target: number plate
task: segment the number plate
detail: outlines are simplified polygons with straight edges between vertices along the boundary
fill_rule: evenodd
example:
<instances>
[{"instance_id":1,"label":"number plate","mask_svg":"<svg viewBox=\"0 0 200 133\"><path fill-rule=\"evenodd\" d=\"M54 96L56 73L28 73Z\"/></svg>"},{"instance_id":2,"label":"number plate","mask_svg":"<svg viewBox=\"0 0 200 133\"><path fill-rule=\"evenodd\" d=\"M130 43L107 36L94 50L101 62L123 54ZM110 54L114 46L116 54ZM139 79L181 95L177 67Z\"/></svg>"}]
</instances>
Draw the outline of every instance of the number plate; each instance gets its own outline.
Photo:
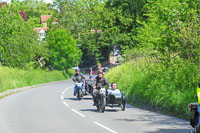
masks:
<instances>
[{"instance_id":1,"label":"number plate","mask_svg":"<svg viewBox=\"0 0 200 133\"><path fill-rule=\"evenodd\" d=\"M106 91L106 89L105 88L101 88L100 92L103 93L107 92Z\"/></svg>"}]
</instances>

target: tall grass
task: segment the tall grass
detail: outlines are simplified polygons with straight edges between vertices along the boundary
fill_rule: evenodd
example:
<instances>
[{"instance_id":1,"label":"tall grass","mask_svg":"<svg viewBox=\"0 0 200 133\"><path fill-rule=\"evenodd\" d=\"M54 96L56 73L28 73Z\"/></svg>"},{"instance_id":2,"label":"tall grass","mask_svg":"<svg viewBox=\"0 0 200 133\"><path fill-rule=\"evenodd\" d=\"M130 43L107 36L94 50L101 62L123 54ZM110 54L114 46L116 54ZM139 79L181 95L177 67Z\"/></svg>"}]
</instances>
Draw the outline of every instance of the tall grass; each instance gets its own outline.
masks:
<instances>
[{"instance_id":1,"label":"tall grass","mask_svg":"<svg viewBox=\"0 0 200 133\"><path fill-rule=\"evenodd\" d=\"M34 85L38 84L51 82L54 81L64 80L70 77L72 73L71 72L71 71L66 72L56 71L49 71L38 69L34 70L23 70L15 68L11 68L0 66L0 92L2 92L11 89L27 86Z\"/></svg>"},{"instance_id":2,"label":"tall grass","mask_svg":"<svg viewBox=\"0 0 200 133\"><path fill-rule=\"evenodd\" d=\"M183 118L187 118L189 114L187 107L188 103L192 102L196 102L196 88L197 84L200 79L200 72L198 67L193 64L181 59L176 59L167 67L157 63L149 62L143 58L139 58L141 59L134 60L124 64L116 67L110 70L106 76L111 82L115 81L118 85L118 88L125 92L129 103L143 105L147 105L161 111L167 112L174 115L179 116Z\"/></svg>"}]
</instances>

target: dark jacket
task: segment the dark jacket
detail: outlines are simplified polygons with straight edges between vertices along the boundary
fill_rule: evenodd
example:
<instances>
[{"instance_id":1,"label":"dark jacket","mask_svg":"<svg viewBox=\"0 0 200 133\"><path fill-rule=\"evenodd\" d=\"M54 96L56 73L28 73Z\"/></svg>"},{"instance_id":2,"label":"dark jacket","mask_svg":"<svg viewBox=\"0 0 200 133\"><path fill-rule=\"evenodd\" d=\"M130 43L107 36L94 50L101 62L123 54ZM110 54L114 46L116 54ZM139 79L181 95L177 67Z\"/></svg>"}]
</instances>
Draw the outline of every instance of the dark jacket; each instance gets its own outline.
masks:
<instances>
[{"instance_id":1,"label":"dark jacket","mask_svg":"<svg viewBox=\"0 0 200 133\"><path fill-rule=\"evenodd\" d=\"M98 90L101 89L101 88L106 86L106 84L109 88L111 86L108 80L104 77L100 78L101 77L97 76L94 81L93 84L93 88L95 85Z\"/></svg>"},{"instance_id":2,"label":"dark jacket","mask_svg":"<svg viewBox=\"0 0 200 133\"><path fill-rule=\"evenodd\" d=\"M85 81L85 78L82 74L78 73L80 74L75 74L72 78L72 79L74 82L78 82Z\"/></svg>"}]
</instances>

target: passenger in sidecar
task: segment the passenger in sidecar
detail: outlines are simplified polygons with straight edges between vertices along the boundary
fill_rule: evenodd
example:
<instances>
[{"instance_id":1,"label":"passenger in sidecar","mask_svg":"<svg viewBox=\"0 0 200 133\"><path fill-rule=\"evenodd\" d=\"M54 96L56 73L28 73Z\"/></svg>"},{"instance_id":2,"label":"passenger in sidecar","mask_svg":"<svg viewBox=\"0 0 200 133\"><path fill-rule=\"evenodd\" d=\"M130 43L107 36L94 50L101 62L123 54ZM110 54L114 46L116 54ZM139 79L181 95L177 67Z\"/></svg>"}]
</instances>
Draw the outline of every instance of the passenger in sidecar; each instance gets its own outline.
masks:
<instances>
[{"instance_id":1,"label":"passenger in sidecar","mask_svg":"<svg viewBox=\"0 0 200 133\"><path fill-rule=\"evenodd\" d=\"M117 85L114 81L111 85L112 88L107 90L106 102L106 106L115 107L121 107L122 111L126 110L125 109L126 100L125 95L122 91L121 93L119 89L117 89Z\"/></svg>"}]
</instances>

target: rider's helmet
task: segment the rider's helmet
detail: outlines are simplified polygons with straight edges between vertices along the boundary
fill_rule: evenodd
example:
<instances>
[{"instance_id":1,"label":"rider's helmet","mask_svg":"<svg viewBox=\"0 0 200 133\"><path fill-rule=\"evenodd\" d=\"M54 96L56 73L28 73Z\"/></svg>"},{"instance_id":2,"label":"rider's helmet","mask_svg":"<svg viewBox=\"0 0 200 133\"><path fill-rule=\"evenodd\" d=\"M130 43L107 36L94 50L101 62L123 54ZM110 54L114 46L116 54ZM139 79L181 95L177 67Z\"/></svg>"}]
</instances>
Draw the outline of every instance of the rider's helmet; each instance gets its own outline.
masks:
<instances>
[{"instance_id":1,"label":"rider's helmet","mask_svg":"<svg viewBox=\"0 0 200 133\"><path fill-rule=\"evenodd\" d=\"M98 74L103 74L103 71L102 70L98 70Z\"/></svg>"},{"instance_id":2,"label":"rider's helmet","mask_svg":"<svg viewBox=\"0 0 200 133\"><path fill-rule=\"evenodd\" d=\"M76 72L81 70L78 68L75 69Z\"/></svg>"}]
</instances>

